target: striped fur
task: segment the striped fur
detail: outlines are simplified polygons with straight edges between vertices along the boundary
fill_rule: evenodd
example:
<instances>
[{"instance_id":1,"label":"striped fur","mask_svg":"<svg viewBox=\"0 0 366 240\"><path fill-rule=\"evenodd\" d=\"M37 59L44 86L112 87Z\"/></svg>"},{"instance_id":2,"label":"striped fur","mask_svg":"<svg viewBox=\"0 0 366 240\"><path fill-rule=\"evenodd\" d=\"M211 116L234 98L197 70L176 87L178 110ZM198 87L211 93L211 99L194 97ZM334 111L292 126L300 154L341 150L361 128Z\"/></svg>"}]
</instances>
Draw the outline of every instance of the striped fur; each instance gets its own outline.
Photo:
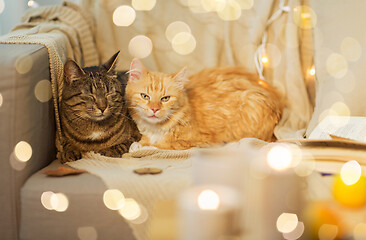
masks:
<instances>
[{"instance_id":1,"label":"striped fur","mask_svg":"<svg viewBox=\"0 0 366 240\"><path fill-rule=\"evenodd\" d=\"M104 64L99 66L89 67L81 69L74 61L69 60L65 63L64 70L64 84L60 106L61 125L63 136L63 151L59 157L62 162L78 160L83 152L94 151L110 157L120 157L123 153L127 152L131 143L140 139L140 135L135 124L129 115L124 99L124 94L127 77L126 73L115 73L114 66L118 54L117 54Z\"/></svg>"},{"instance_id":2,"label":"striped fur","mask_svg":"<svg viewBox=\"0 0 366 240\"><path fill-rule=\"evenodd\" d=\"M267 83L248 73L240 67L231 67L207 69L191 76L187 80L185 68L175 74L168 74L153 72L146 69L139 60L133 59L129 79L126 89L126 97L131 114L142 134L141 145L150 145L164 149L185 149L193 147L205 147L225 143L237 141L245 137L253 137L268 141L272 139L275 125L279 122L284 105L283 96Z\"/></svg>"}]
</instances>

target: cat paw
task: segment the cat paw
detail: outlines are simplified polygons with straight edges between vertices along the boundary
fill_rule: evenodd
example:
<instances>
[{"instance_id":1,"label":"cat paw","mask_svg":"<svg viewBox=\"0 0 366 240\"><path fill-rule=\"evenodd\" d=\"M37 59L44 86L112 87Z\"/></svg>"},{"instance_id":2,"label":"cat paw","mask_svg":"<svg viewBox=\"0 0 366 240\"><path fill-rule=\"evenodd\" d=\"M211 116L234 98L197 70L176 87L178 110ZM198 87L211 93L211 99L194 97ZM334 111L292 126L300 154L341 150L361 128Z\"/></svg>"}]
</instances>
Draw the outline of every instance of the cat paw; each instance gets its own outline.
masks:
<instances>
[{"instance_id":1,"label":"cat paw","mask_svg":"<svg viewBox=\"0 0 366 240\"><path fill-rule=\"evenodd\" d=\"M141 150L143 147L141 143L137 142L133 142L130 146L129 150L130 154L131 152L135 152Z\"/></svg>"}]
</instances>

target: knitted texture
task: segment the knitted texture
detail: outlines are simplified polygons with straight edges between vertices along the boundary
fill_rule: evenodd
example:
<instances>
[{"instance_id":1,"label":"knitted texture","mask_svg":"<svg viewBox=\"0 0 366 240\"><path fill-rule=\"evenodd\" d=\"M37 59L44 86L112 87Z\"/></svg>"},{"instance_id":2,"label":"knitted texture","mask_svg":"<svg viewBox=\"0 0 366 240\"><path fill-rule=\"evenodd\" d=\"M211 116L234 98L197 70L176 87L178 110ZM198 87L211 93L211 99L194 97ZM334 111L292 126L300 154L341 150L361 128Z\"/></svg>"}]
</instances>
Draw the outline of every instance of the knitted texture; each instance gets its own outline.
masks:
<instances>
[{"instance_id":1,"label":"knitted texture","mask_svg":"<svg viewBox=\"0 0 366 240\"><path fill-rule=\"evenodd\" d=\"M0 43L5 44L35 44L44 45L48 50L53 101L55 111L56 127L56 146L58 151L62 151L62 138L59 111L59 103L61 96L63 72L63 65L67 58L75 59L79 64L87 66L95 65L99 65L99 57L94 40L94 27L93 18L79 6L71 2L66 1L60 6L50 6L37 8L28 10L22 19L23 23L15 27L9 34L5 35L0 38Z\"/></svg>"},{"instance_id":2,"label":"knitted texture","mask_svg":"<svg viewBox=\"0 0 366 240\"><path fill-rule=\"evenodd\" d=\"M139 205L141 210L141 216L133 220L125 219L131 228L137 240L146 240L151 239L151 223L156 216L154 209L155 204L160 201L175 200L181 192L188 188L192 184L193 178L192 164L194 164L195 157L190 158L202 149L194 148L193 149L183 150L144 149L134 152L125 154L120 158L110 158L93 153L87 153L82 159L72 162L65 163L74 168L85 170L99 177L109 189L117 189L123 193L126 199L131 198L135 200ZM216 151L219 149L229 152L243 150L247 153L252 149L257 150L266 144L266 142L252 138L247 138L234 143L228 144L219 148L207 148L201 150L205 151ZM133 172L134 169L149 168L159 168L163 170L162 174L152 175L138 175Z\"/></svg>"}]
</instances>

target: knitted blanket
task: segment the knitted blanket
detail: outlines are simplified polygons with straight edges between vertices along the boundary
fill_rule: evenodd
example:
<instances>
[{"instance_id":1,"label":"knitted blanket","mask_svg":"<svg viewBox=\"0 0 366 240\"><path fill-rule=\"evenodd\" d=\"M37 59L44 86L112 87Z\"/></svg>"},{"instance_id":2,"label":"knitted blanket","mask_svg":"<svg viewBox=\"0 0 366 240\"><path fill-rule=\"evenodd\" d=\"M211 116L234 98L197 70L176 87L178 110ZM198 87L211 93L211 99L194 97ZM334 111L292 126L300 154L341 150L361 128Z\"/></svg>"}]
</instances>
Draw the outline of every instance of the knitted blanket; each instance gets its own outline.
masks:
<instances>
[{"instance_id":1,"label":"knitted blanket","mask_svg":"<svg viewBox=\"0 0 366 240\"><path fill-rule=\"evenodd\" d=\"M94 40L94 27L93 18L78 5L72 2L64 1L61 6L47 6L28 10L22 19L23 23L15 27L9 34L5 35L0 38L0 43L5 44L35 44L44 45L48 50L50 69L50 74L57 132L56 133L56 147L62 152L61 145L62 139L58 104L62 87L63 69L63 65L67 58L74 59L83 66L99 65L99 57Z\"/></svg>"},{"instance_id":2,"label":"knitted blanket","mask_svg":"<svg viewBox=\"0 0 366 240\"><path fill-rule=\"evenodd\" d=\"M122 158L109 158L93 153L87 153L81 160L65 163L74 168L83 169L101 178L109 189L117 189L123 193L126 198L133 199L140 205L141 213L146 215L136 221L126 219L137 240L145 240L150 239L150 229L152 220L155 216L154 210L154 206L158 201L171 200L190 185L192 181L192 165L195 158L190 157L201 150L197 148L187 150L170 150L150 149L124 154ZM248 138L234 143L228 144L220 148L204 149L204 151L216 151L220 149L228 152L238 150L245 151L249 151L258 149L267 143L258 139ZM151 175L138 175L133 172L134 169L151 167L164 170L161 174Z\"/></svg>"}]
</instances>

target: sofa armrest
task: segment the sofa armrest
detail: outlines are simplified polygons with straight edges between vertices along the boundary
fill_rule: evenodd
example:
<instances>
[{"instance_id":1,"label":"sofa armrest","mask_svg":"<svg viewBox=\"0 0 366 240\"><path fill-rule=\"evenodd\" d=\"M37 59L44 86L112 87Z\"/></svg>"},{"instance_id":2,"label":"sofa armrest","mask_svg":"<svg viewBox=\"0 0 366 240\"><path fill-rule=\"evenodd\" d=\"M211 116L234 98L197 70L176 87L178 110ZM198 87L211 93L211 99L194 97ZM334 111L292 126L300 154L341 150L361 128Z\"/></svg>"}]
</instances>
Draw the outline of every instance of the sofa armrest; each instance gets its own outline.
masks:
<instances>
[{"instance_id":1,"label":"sofa armrest","mask_svg":"<svg viewBox=\"0 0 366 240\"><path fill-rule=\"evenodd\" d=\"M18 232L20 216L20 189L30 175L42 168L55 159L55 127L53 101L50 92L50 77L48 51L43 45L23 44L0 44L0 140L0 204L2 207L2 211L0 215L0 234L3 239L18 239Z\"/></svg>"}]
</instances>

